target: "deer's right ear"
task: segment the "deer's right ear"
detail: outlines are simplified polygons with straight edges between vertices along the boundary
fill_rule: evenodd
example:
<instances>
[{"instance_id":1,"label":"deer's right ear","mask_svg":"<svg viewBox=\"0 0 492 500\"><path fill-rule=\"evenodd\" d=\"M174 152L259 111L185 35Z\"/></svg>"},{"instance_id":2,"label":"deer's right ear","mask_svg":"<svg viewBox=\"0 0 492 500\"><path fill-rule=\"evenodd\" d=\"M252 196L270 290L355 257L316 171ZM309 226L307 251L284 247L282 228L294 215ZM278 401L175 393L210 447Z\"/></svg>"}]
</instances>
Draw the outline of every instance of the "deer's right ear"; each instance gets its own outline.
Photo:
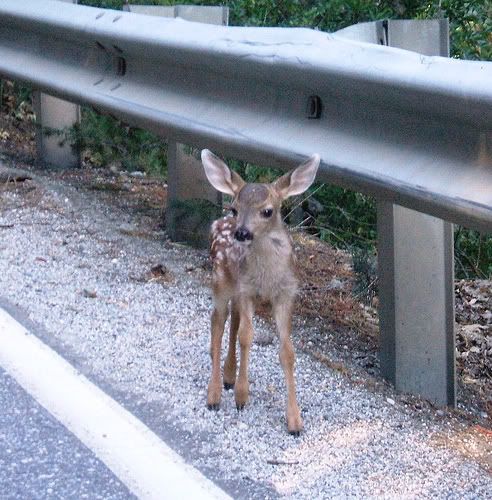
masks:
<instances>
[{"instance_id":1,"label":"deer's right ear","mask_svg":"<svg viewBox=\"0 0 492 500\"><path fill-rule=\"evenodd\" d=\"M282 199L292 196L300 194L307 190L315 180L316 175L320 162L320 156L317 154L313 154L309 159L292 171L284 175L275 181L274 186Z\"/></svg>"},{"instance_id":2,"label":"deer's right ear","mask_svg":"<svg viewBox=\"0 0 492 500\"><path fill-rule=\"evenodd\" d=\"M223 193L232 196L236 196L245 184L242 178L235 172L230 170L223 161L207 149L201 151L201 158L207 178L214 188Z\"/></svg>"}]
</instances>

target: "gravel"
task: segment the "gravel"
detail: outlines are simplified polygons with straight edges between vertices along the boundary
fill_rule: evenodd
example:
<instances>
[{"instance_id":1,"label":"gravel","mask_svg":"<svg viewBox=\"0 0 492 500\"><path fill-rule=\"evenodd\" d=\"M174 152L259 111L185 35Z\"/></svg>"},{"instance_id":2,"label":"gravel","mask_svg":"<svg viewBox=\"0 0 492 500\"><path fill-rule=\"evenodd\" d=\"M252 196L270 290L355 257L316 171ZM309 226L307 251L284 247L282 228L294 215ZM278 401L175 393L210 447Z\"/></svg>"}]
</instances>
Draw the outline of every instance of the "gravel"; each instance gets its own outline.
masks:
<instances>
[{"instance_id":1,"label":"gravel","mask_svg":"<svg viewBox=\"0 0 492 500\"><path fill-rule=\"evenodd\" d=\"M0 297L23 311L44 338L145 421L190 462L238 498L274 498L283 495L298 498L349 497L360 498L486 498L492 490L490 453L483 461L470 458L452 439L467 432L467 425L443 411L417 411L391 390L372 389L302 352L298 352L296 367L298 395L306 429L299 439L287 434L284 414L285 396L283 376L278 360L278 341L267 322L256 321L257 336L272 340L253 344L250 363L251 401L242 413L236 410L232 391L224 392L220 411L211 413L205 406L210 363L208 351L211 298L207 285L206 253L168 242L155 221L137 210L108 204L100 193L83 190L45 174L15 186L0 186ZM295 327L298 332L326 328L326 324L308 323L297 317ZM150 270L161 265L167 279L160 279Z\"/></svg>"}]
</instances>

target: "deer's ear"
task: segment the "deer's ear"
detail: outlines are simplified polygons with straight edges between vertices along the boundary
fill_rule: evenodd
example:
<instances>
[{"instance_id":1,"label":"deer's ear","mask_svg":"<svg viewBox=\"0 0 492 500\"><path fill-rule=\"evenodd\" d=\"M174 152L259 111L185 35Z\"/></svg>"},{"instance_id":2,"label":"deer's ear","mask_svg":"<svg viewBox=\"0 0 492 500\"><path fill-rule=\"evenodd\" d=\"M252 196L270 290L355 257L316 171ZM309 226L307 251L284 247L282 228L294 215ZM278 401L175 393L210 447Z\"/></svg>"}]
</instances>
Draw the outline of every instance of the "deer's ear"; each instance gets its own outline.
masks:
<instances>
[{"instance_id":1,"label":"deer's ear","mask_svg":"<svg viewBox=\"0 0 492 500\"><path fill-rule=\"evenodd\" d=\"M207 178L214 188L223 193L232 196L236 196L245 184L242 178L235 172L230 170L223 161L207 149L201 151L201 158Z\"/></svg>"},{"instance_id":2,"label":"deer's ear","mask_svg":"<svg viewBox=\"0 0 492 500\"><path fill-rule=\"evenodd\" d=\"M280 195L282 199L302 193L307 190L314 181L320 162L320 156L317 154L313 154L309 159L294 170L289 172L281 177L274 183L274 187Z\"/></svg>"}]
</instances>

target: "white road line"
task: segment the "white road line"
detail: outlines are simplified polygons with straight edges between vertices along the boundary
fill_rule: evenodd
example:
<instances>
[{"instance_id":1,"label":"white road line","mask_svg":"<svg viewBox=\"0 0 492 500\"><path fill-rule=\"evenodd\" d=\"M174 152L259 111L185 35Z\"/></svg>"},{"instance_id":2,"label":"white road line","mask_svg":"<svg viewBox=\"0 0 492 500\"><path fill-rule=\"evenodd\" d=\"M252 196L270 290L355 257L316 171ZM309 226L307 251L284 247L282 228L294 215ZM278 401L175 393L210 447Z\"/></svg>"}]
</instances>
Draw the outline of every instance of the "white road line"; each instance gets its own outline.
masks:
<instances>
[{"instance_id":1,"label":"white road line","mask_svg":"<svg viewBox=\"0 0 492 500\"><path fill-rule=\"evenodd\" d=\"M189 465L145 425L77 371L66 361L0 308L0 365L29 393L87 446L140 499L225 499L230 497L198 471Z\"/></svg>"}]
</instances>

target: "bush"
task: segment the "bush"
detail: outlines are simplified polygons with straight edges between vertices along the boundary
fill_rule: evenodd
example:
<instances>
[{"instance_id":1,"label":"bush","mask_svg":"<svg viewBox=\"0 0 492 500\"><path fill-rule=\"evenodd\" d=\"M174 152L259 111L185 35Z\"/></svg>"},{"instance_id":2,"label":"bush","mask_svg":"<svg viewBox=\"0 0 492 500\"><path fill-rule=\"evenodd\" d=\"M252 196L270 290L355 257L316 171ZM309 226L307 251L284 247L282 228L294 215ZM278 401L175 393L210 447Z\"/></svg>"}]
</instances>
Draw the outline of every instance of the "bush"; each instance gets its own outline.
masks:
<instances>
[{"instance_id":1,"label":"bush","mask_svg":"<svg viewBox=\"0 0 492 500\"><path fill-rule=\"evenodd\" d=\"M32 108L32 90L30 85L28 85L8 80L0 80L0 111L11 115L17 118L22 119L26 107Z\"/></svg>"},{"instance_id":2,"label":"bush","mask_svg":"<svg viewBox=\"0 0 492 500\"><path fill-rule=\"evenodd\" d=\"M438 2L419 2L424 5L415 9L415 17L422 18L432 18L440 16L448 17L450 21L451 51L451 56L462 59L492 60L492 2L485 0L464 1L460 0L442 0Z\"/></svg>"},{"instance_id":3,"label":"bush","mask_svg":"<svg viewBox=\"0 0 492 500\"><path fill-rule=\"evenodd\" d=\"M468 279L477 277L486 279L492 277L492 237L478 233L480 232L457 226L455 233L455 269L457 277Z\"/></svg>"},{"instance_id":4,"label":"bush","mask_svg":"<svg viewBox=\"0 0 492 500\"><path fill-rule=\"evenodd\" d=\"M167 157L167 146L164 140L145 130L125 125L119 120L107 115L102 115L89 108L83 108L81 123L69 132L68 138L73 145L83 155L84 159L95 166L113 165L120 169L145 171L150 174L164 176L167 171L166 167Z\"/></svg>"}]
</instances>

